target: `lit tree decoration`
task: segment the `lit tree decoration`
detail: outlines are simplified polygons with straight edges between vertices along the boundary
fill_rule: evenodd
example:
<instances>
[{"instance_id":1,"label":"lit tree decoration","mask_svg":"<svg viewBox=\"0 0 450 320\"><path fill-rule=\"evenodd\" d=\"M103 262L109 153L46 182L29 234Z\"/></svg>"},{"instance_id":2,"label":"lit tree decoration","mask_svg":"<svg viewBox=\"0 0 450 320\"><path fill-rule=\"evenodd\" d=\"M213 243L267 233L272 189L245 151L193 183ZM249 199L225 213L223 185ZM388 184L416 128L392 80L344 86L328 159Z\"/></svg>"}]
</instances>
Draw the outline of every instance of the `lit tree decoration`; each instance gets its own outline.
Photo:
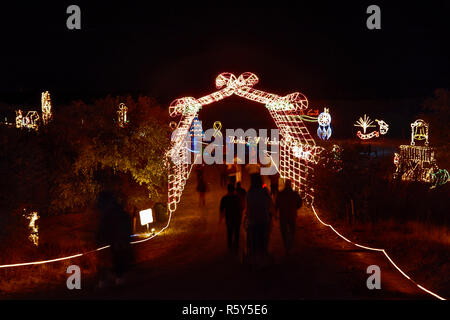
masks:
<instances>
[{"instance_id":1,"label":"lit tree decoration","mask_svg":"<svg viewBox=\"0 0 450 320\"><path fill-rule=\"evenodd\" d=\"M283 140L280 144L280 164L278 168L281 177L292 180L294 189L298 191L301 195L309 200L313 199L309 178L313 173L313 164L317 162L323 149L317 146L303 122L300 116L301 111L308 108L308 100L303 94L296 92L283 97L252 88L259 80L255 74L246 72L237 77L230 73L222 73L216 79L216 86L218 91L200 98L187 97L174 100L169 107L169 112L172 117L181 116L176 130L172 136L172 144L166 155L169 160L168 191L168 208L171 213L175 211L177 204L180 200L184 187L192 169L193 162L183 161L189 157L189 152L184 145L193 121L202 107L230 96L234 94L247 99L264 104L269 111L277 126Z\"/></svg>"},{"instance_id":2,"label":"lit tree decoration","mask_svg":"<svg viewBox=\"0 0 450 320\"><path fill-rule=\"evenodd\" d=\"M319 127L318 126L317 132L318 136L323 140L328 140L330 137L332 133L331 126L331 116L329 113L329 109L325 108L324 107L324 112L320 113L317 119Z\"/></svg>"},{"instance_id":3,"label":"lit tree decoration","mask_svg":"<svg viewBox=\"0 0 450 320\"><path fill-rule=\"evenodd\" d=\"M371 127L375 127L372 120L364 114L364 118L360 117L359 120L353 125L355 126L363 128L363 133L360 131L357 132L357 135L359 138L364 140L379 136L379 132L378 131L374 131L368 134L366 134L366 132L367 128Z\"/></svg>"},{"instance_id":4,"label":"lit tree decoration","mask_svg":"<svg viewBox=\"0 0 450 320\"><path fill-rule=\"evenodd\" d=\"M50 120L51 120L52 116L51 100L50 95L48 91L44 91L46 92L42 92L41 99L42 120L42 121L44 125L47 125Z\"/></svg>"},{"instance_id":5,"label":"lit tree decoration","mask_svg":"<svg viewBox=\"0 0 450 320\"><path fill-rule=\"evenodd\" d=\"M29 220L29 222L28 226L30 230L29 240L36 246L38 246L39 242L38 226L37 226L36 222L39 218L39 217L38 213L34 211L29 213L24 208L24 217Z\"/></svg>"},{"instance_id":6,"label":"lit tree decoration","mask_svg":"<svg viewBox=\"0 0 450 320\"><path fill-rule=\"evenodd\" d=\"M119 110L117 111L118 115L118 122L120 127L123 128L129 123L128 117L127 114L128 110L127 106L123 103L120 103L119 106Z\"/></svg>"}]
</instances>

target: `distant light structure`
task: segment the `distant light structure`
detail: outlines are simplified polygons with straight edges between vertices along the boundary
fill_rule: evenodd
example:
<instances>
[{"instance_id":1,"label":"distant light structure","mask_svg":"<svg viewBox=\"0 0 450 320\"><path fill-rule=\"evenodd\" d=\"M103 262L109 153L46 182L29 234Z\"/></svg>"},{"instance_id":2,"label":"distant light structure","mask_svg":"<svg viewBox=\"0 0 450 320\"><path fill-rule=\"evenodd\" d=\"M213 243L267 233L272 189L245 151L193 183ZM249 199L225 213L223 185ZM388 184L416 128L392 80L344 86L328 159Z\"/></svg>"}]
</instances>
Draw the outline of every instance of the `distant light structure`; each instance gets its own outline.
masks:
<instances>
[{"instance_id":1,"label":"distant light structure","mask_svg":"<svg viewBox=\"0 0 450 320\"><path fill-rule=\"evenodd\" d=\"M118 121L119 127L124 128L129 122L127 112L128 114L128 108L124 103L120 103L119 106L119 110L117 111L118 115Z\"/></svg>"},{"instance_id":2,"label":"distant light structure","mask_svg":"<svg viewBox=\"0 0 450 320\"><path fill-rule=\"evenodd\" d=\"M429 129L429 125L423 120L419 119L411 123L411 145L414 146L416 140L425 140L424 142L425 146L428 146L428 140L429 136L428 133Z\"/></svg>"},{"instance_id":3,"label":"distant light structure","mask_svg":"<svg viewBox=\"0 0 450 320\"><path fill-rule=\"evenodd\" d=\"M399 178L404 181L419 181L432 184L431 185L430 189L433 189L446 183L450 177L447 170L438 168L435 156L435 149L428 146L428 124L420 119L411 124L411 145L400 145L400 153L395 153L393 162L396 167L396 169L393 175L397 180ZM416 140L425 140L424 146L415 146Z\"/></svg>"},{"instance_id":4,"label":"distant light structure","mask_svg":"<svg viewBox=\"0 0 450 320\"><path fill-rule=\"evenodd\" d=\"M37 111L28 111L25 117L23 114L21 109L17 110L16 111L16 128L21 128L19 129L25 128L29 129L38 130L38 127L39 115Z\"/></svg>"},{"instance_id":5,"label":"distant light structure","mask_svg":"<svg viewBox=\"0 0 450 320\"><path fill-rule=\"evenodd\" d=\"M52 117L52 111L51 100L50 95L48 91L44 91L46 92L42 92L41 99L42 120L42 121L44 125L47 125L48 123Z\"/></svg>"},{"instance_id":6,"label":"distant light structure","mask_svg":"<svg viewBox=\"0 0 450 320\"><path fill-rule=\"evenodd\" d=\"M39 238L38 227L36 222L39 218L39 214L35 211L31 212L27 212L26 208L25 210L24 208L24 217L29 220L29 224L28 225L30 231L29 240L36 246L40 245L39 244Z\"/></svg>"}]
</instances>

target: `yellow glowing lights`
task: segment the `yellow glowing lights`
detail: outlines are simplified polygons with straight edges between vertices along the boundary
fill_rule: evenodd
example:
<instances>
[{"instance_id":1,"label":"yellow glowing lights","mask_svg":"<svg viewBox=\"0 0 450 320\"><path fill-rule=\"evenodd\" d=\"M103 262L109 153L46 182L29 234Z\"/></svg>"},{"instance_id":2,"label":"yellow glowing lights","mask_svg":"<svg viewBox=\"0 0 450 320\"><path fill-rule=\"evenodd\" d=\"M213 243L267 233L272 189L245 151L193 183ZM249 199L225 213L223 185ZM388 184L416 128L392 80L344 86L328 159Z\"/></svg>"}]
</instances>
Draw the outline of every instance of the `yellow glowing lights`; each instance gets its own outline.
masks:
<instances>
[{"instance_id":1,"label":"yellow glowing lights","mask_svg":"<svg viewBox=\"0 0 450 320\"><path fill-rule=\"evenodd\" d=\"M419 119L412 123L411 124L411 146L415 146L415 140L425 140L425 146L428 146L428 140L429 136L428 135L429 125L424 121L420 119Z\"/></svg>"},{"instance_id":2,"label":"yellow glowing lights","mask_svg":"<svg viewBox=\"0 0 450 320\"><path fill-rule=\"evenodd\" d=\"M29 240L36 246L38 246L39 242L39 236L37 223L36 223L39 218L39 217L38 213L34 211L32 212L27 212L25 208L24 211L24 217L29 220L29 222L28 226L30 231Z\"/></svg>"},{"instance_id":3,"label":"yellow glowing lights","mask_svg":"<svg viewBox=\"0 0 450 320\"><path fill-rule=\"evenodd\" d=\"M26 115L23 114L22 110L18 109L20 110L16 110L16 128L25 128L29 129L38 130L39 123L40 117L38 111L28 111ZM42 92L41 99L42 123L46 126L51 119L52 115L51 100L49 92L45 91L46 92Z\"/></svg>"},{"instance_id":4,"label":"yellow glowing lights","mask_svg":"<svg viewBox=\"0 0 450 320\"><path fill-rule=\"evenodd\" d=\"M128 108L124 103L120 103L119 106L119 110L117 111L118 115L118 121L119 125L121 128L125 127L128 123L128 117L127 112L128 114Z\"/></svg>"},{"instance_id":5,"label":"yellow glowing lights","mask_svg":"<svg viewBox=\"0 0 450 320\"><path fill-rule=\"evenodd\" d=\"M52 116L51 100L50 95L48 91L44 91L46 92L42 92L41 99L42 120L42 121L44 125L47 125L50 120L51 120Z\"/></svg>"}]
</instances>

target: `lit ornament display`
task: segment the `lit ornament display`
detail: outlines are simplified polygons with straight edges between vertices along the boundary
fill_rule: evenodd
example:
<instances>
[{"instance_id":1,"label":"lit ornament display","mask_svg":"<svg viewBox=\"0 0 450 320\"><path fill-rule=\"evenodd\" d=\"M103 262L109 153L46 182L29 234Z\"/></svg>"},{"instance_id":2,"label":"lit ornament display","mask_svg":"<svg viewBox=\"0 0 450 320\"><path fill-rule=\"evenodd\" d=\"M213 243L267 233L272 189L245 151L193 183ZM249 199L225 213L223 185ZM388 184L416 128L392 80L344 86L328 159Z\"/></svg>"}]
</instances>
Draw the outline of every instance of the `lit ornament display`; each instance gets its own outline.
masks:
<instances>
[{"instance_id":1,"label":"lit ornament display","mask_svg":"<svg viewBox=\"0 0 450 320\"><path fill-rule=\"evenodd\" d=\"M447 170L438 168L435 156L435 149L428 146L428 141L429 137L428 132L428 124L420 119L411 124L411 145L400 145L400 152L394 154L394 159L393 161L396 169L393 175L395 179L400 179L404 181L419 181L431 184L431 189L435 188L446 183L449 179L449 175ZM424 140L424 146L416 146L416 140Z\"/></svg>"},{"instance_id":2,"label":"lit ornament display","mask_svg":"<svg viewBox=\"0 0 450 320\"><path fill-rule=\"evenodd\" d=\"M124 103L120 103L119 106L119 110L117 111L118 115L118 121L119 127L124 128L129 122L127 112L128 114L128 108Z\"/></svg>"},{"instance_id":3,"label":"lit ornament display","mask_svg":"<svg viewBox=\"0 0 450 320\"><path fill-rule=\"evenodd\" d=\"M181 116L176 130L172 136L172 144L166 155L169 160L168 189L168 208L170 213L175 211L192 168L193 162L183 161L189 158L189 152L184 146L185 142L193 121L202 107L230 96L234 94L247 99L264 104L273 118L281 136L279 164L278 170L282 178L292 179L293 187L305 198L312 199L313 195L309 182L309 176L313 174L313 164L317 163L319 154L324 150L318 147L300 117L300 112L308 108L308 100L303 94L296 92L284 97L252 88L259 80L255 74L247 72L237 77L230 73L221 73L215 80L218 91L197 99L192 97L187 97L174 100L169 107L169 112L172 117Z\"/></svg>"}]
</instances>

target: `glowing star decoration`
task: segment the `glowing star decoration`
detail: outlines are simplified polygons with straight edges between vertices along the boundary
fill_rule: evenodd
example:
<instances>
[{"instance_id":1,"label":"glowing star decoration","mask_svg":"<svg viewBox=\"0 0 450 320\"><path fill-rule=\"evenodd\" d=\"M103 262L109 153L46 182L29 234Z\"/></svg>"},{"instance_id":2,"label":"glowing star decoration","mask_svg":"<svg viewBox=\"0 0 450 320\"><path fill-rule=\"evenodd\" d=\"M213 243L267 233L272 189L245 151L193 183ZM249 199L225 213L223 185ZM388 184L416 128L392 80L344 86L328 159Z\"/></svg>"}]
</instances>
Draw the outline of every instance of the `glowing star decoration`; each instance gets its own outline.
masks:
<instances>
[{"instance_id":1,"label":"glowing star decoration","mask_svg":"<svg viewBox=\"0 0 450 320\"><path fill-rule=\"evenodd\" d=\"M39 217L38 213L34 211L29 213L24 208L24 217L29 220L29 222L28 226L30 230L29 240L36 246L38 246L39 242L38 226L37 226L36 222L39 218Z\"/></svg>"},{"instance_id":2,"label":"glowing star decoration","mask_svg":"<svg viewBox=\"0 0 450 320\"><path fill-rule=\"evenodd\" d=\"M374 137L379 137L379 133L378 131L374 131L367 134L367 132L366 134L367 128L374 127L373 122L371 119L364 114L364 117L360 117L356 123L353 125L355 126L363 128L363 134L362 132L358 130L357 135L360 139L365 140L370 139Z\"/></svg>"},{"instance_id":3,"label":"glowing star decoration","mask_svg":"<svg viewBox=\"0 0 450 320\"><path fill-rule=\"evenodd\" d=\"M329 113L329 109L325 108L324 107L324 112L320 113L317 119L319 127L318 126L317 132L318 136L323 140L328 140L330 137L332 133L331 126L331 116Z\"/></svg>"},{"instance_id":4,"label":"glowing star decoration","mask_svg":"<svg viewBox=\"0 0 450 320\"><path fill-rule=\"evenodd\" d=\"M117 111L118 115L118 123L121 128L124 128L129 122L127 112L128 114L128 108L124 103L120 103L119 106L119 110Z\"/></svg>"},{"instance_id":5,"label":"glowing star decoration","mask_svg":"<svg viewBox=\"0 0 450 320\"><path fill-rule=\"evenodd\" d=\"M168 189L168 209L170 213L174 212L180 199L194 162L187 162L189 152L184 145L193 121L202 107L224 99L234 94L252 101L264 104L269 111L276 125L283 140L280 144L279 163L278 171L281 177L292 180L293 188L309 201L313 199L311 184L309 177L313 174L313 164L317 162L323 148L316 146L315 142L300 117L300 113L308 108L308 100L304 95L298 92L292 93L283 97L275 94L262 91L252 88L260 81L254 73L246 72L237 77L231 73L221 73L215 80L218 91L200 98L187 97L174 100L169 107L169 112L172 117L180 117L177 129L172 136L172 144L166 155L169 160Z\"/></svg>"},{"instance_id":6,"label":"glowing star decoration","mask_svg":"<svg viewBox=\"0 0 450 320\"><path fill-rule=\"evenodd\" d=\"M426 145L424 146L428 146L428 132L429 128L428 124L424 121L420 119L417 120L411 124L411 145L414 146L415 144L415 140L425 140L424 144Z\"/></svg>"},{"instance_id":7,"label":"glowing star decoration","mask_svg":"<svg viewBox=\"0 0 450 320\"><path fill-rule=\"evenodd\" d=\"M42 92L41 99L42 120L42 121L44 125L47 125L48 123L52 117L52 111L51 100L50 95L48 91L44 91L46 92Z\"/></svg>"}]
</instances>

